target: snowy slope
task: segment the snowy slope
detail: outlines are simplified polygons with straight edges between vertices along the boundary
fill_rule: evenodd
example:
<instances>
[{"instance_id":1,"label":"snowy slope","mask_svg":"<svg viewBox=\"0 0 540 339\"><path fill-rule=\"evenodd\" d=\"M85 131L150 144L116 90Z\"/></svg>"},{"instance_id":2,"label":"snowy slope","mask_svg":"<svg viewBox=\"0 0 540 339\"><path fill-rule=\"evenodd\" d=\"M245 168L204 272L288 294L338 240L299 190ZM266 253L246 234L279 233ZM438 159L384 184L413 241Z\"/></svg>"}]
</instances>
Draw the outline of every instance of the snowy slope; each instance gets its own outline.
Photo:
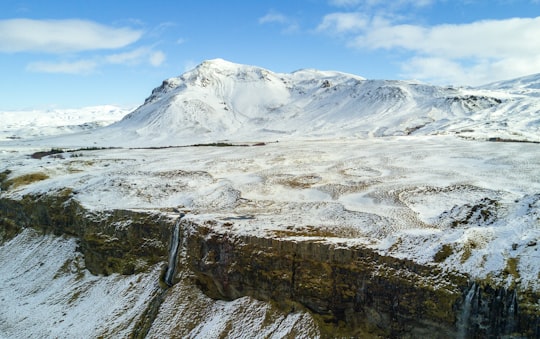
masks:
<instances>
[{"instance_id":1,"label":"snowy slope","mask_svg":"<svg viewBox=\"0 0 540 339\"><path fill-rule=\"evenodd\" d=\"M452 123L452 131L463 131L461 134L475 138L496 138L516 140L540 141L540 73L528 76L522 77L515 79L498 82L478 87L479 90L502 99L502 103L500 105L479 111L468 119L459 120Z\"/></svg>"},{"instance_id":2,"label":"snowy slope","mask_svg":"<svg viewBox=\"0 0 540 339\"><path fill-rule=\"evenodd\" d=\"M513 94L519 94L531 96L540 96L540 74L534 74L514 79L491 83L480 87L481 88L491 90L497 90L506 91Z\"/></svg>"},{"instance_id":3,"label":"snowy slope","mask_svg":"<svg viewBox=\"0 0 540 339\"><path fill-rule=\"evenodd\" d=\"M160 267L155 267L144 273L129 275L94 276L86 270L83 257L76 249L76 239L65 237L42 235L31 229L27 229L9 242L0 245L0 299L2 303L0 310L0 338L24 339L31 338L132 338L137 322L159 290ZM157 320L147 338L197 337L206 338L218 338L227 335L237 338L253 338L255 333L259 333L258 338L280 338L295 333L297 337L310 338L317 337L317 330L310 316L302 311L285 314L264 302L245 297L231 302L217 301L208 298L192 284L182 281L175 285L173 293L167 294Z\"/></svg>"},{"instance_id":4,"label":"snowy slope","mask_svg":"<svg viewBox=\"0 0 540 339\"><path fill-rule=\"evenodd\" d=\"M144 311L146 303L150 300L156 284L159 267L142 274L128 276L112 275L107 277L91 275L84 267L84 260L80 253L76 252L76 239L51 236L40 236L35 230L27 229L17 237L0 246L0 298L2 305L0 312L0 338L79 338L104 336L109 337L128 337L139 315Z\"/></svg>"},{"instance_id":5,"label":"snowy slope","mask_svg":"<svg viewBox=\"0 0 540 339\"><path fill-rule=\"evenodd\" d=\"M65 134L87 131L111 124L121 119L132 110L111 105L86 107L78 109L63 109L41 110L17 111L0 111L0 118L3 122L0 126L0 140L13 140Z\"/></svg>"}]
</instances>

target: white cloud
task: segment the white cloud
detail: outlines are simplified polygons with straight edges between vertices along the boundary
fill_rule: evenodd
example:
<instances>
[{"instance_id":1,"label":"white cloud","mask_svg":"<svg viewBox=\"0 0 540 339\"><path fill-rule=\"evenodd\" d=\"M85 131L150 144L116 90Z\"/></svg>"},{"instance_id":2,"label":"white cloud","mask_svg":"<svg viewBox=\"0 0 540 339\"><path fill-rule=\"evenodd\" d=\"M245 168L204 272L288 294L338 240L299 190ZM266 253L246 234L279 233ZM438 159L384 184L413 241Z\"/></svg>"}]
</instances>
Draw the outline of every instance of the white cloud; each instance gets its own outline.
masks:
<instances>
[{"instance_id":1,"label":"white cloud","mask_svg":"<svg viewBox=\"0 0 540 339\"><path fill-rule=\"evenodd\" d=\"M538 55L540 51L540 40L536 38L540 35L540 17L532 19L528 18L517 18L502 20L489 20L457 25L441 25L430 27L424 27L412 25L393 25L377 27L371 27L362 34L354 39L353 45L361 48L384 49L400 48L434 56L443 56L449 58L498 58L522 55Z\"/></svg>"},{"instance_id":2,"label":"white cloud","mask_svg":"<svg viewBox=\"0 0 540 339\"><path fill-rule=\"evenodd\" d=\"M284 26L283 32L288 33L298 31L299 27L296 21L278 12L274 11L270 11L269 13L262 17L258 19L259 24L267 24L276 23Z\"/></svg>"},{"instance_id":3,"label":"white cloud","mask_svg":"<svg viewBox=\"0 0 540 339\"><path fill-rule=\"evenodd\" d=\"M333 13L324 17L319 26L319 31L346 34L348 46L358 49L385 50L395 52L413 53L413 57L402 62L402 68L406 76L441 83L468 84L472 85L539 72L540 68L540 28L540 18L515 18L499 20L486 20L462 24L444 24L432 26L424 26L409 24L398 24L381 17L367 18L359 13Z\"/></svg>"},{"instance_id":4,"label":"white cloud","mask_svg":"<svg viewBox=\"0 0 540 339\"><path fill-rule=\"evenodd\" d=\"M149 57L149 61L152 66L157 67L161 65L162 65L166 58L165 54L161 51L156 51L152 53L151 53Z\"/></svg>"},{"instance_id":5,"label":"white cloud","mask_svg":"<svg viewBox=\"0 0 540 339\"><path fill-rule=\"evenodd\" d=\"M338 7L350 7L371 8L379 6L383 6L386 8L393 8L393 9L406 6L421 7L429 6L435 2L435 0L395 0L391 1L383 0L330 0L329 3L330 5Z\"/></svg>"},{"instance_id":6,"label":"white cloud","mask_svg":"<svg viewBox=\"0 0 540 339\"><path fill-rule=\"evenodd\" d=\"M142 35L142 31L126 27L116 28L85 20L44 20L22 19L11 19L9 20L0 20L0 52L39 52L56 53L75 52L102 49L113 49L126 46L138 40Z\"/></svg>"},{"instance_id":7,"label":"white cloud","mask_svg":"<svg viewBox=\"0 0 540 339\"><path fill-rule=\"evenodd\" d=\"M260 24L271 23L279 23L283 24L288 22L288 18L284 15L280 13L273 11L270 12L258 20Z\"/></svg>"},{"instance_id":8,"label":"white cloud","mask_svg":"<svg viewBox=\"0 0 540 339\"><path fill-rule=\"evenodd\" d=\"M163 64L166 59L165 53L159 50L156 51L149 47L141 47L133 50L121 53L111 54L106 56L67 62L63 61L59 62L48 62L40 61L31 63L25 68L29 71L35 72L50 73L79 74L90 74L100 67L107 65L118 65L133 66L146 63L152 66L157 67Z\"/></svg>"},{"instance_id":9,"label":"white cloud","mask_svg":"<svg viewBox=\"0 0 540 339\"><path fill-rule=\"evenodd\" d=\"M540 69L540 58L520 57L505 58L498 60L476 60L472 63L463 63L448 59L433 57L416 57L406 61L403 65L404 75L430 82L445 84L478 85L486 84L495 81L509 79L538 72Z\"/></svg>"},{"instance_id":10,"label":"white cloud","mask_svg":"<svg viewBox=\"0 0 540 339\"><path fill-rule=\"evenodd\" d=\"M324 16L323 20L319 25L317 29L319 31L333 31L338 33L355 31L360 30L366 28L369 22L369 18L365 15L357 12L352 12L348 13L332 13Z\"/></svg>"},{"instance_id":11,"label":"white cloud","mask_svg":"<svg viewBox=\"0 0 540 339\"><path fill-rule=\"evenodd\" d=\"M134 65L142 63L145 57L149 54L150 50L148 47L141 47L127 52L112 54L105 57L105 62L112 64L123 64Z\"/></svg>"},{"instance_id":12,"label":"white cloud","mask_svg":"<svg viewBox=\"0 0 540 339\"><path fill-rule=\"evenodd\" d=\"M338 7L349 7L358 5L364 1L361 0L331 0L329 1L330 5Z\"/></svg>"},{"instance_id":13,"label":"white cloud","mask_svg":"<svg viewBox=\"0 0 540 339\"><path fill-rule=\"evenodd\" d=\"M166 57L165 53L161 51L155 51L148 47L141 47L136 49L126 52L114 54L109 55L105 57L105 63L113 64L136 65L141 64L147 62L151 65L155 67L159 66L165 61Z\"/></svg>"},{"instance_id":14,"label":"white cloud","mask_svg":"<svg viewBox=\"0 0 540 339\"><path fill-rule=\"evenodd\" d=\"M29 64L26 69L33 72L50 73L78 74L87 74L91 73L95 70L99 63L89 60L79 60L81 61L69 62L60 62L56 63L46 62L34 62Z\"/></svg>"}]
</instances>

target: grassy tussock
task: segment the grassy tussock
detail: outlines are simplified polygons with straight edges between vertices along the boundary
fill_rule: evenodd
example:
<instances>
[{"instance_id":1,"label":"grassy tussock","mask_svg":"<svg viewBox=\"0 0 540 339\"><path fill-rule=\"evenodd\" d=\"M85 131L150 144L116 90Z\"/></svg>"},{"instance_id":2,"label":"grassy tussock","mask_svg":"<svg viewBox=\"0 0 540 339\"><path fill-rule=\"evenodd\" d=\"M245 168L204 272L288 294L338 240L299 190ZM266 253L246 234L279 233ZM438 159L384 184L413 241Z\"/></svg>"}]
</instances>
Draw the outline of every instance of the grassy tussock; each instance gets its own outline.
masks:
<instances>
[{"instance_id":1,"label":"grassy tussock","mask_svg":"<svg viewBox=\"0 0 540 339\"><path fill-rule=\"evenodd\" d=\"M50 177L44 173L40 172L35 172L37 173L31 173L23 175L7 180L3 182L2 189L4 190L11 189L9 188L14 189L18 187L30 184L36 182L48 179Z\"/></svg>"}]
</instances>

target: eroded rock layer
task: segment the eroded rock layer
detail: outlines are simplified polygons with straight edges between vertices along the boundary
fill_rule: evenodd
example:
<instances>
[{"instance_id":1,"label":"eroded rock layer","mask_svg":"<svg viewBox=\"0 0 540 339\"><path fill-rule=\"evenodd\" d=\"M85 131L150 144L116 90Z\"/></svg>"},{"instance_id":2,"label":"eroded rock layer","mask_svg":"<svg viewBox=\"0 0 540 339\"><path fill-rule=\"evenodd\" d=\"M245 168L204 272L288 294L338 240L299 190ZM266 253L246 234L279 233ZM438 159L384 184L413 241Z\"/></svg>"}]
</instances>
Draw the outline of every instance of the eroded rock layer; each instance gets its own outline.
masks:
<instances>
[{"instance_id":1,"label":"eroded rock layer","mask_svg":"<svg viewBox=\"0 0 540 339\"><path fill-rule=\"evenodd\" d=\"M358 245L353 246L321 237L293 237L272 235L266 236L232 233L229 222L188 216L180 221L180 245L177 275L169 282L190 281L210 298L230 301L248 297L266 302L289 314L300 310L312 315L321 336L446 337L484 337L513 336L536 337L540 335L540 310L534 305L540 296L537 292L519 289L518 284L511 291L488 281L471 282L467 275L456 272L446 272L434 265L421 265L409 260L382 255L371 249ZM0 199L0 222L2 242L13 237L24 228L32 227L43 232L76 237L87 269L94 274L131 274L147 270L156 263L167 262L175 219L167 212L121 210L94 212L85 209L73 199L69 191L61 191L57 195L27 196L20 200ZM146 333L159 333L150 322ZM158 313L151 319L160 319L159 313L164 311L158 307ZM160 323L159 326L175 326Z\"/></svg>"}]
</instances>

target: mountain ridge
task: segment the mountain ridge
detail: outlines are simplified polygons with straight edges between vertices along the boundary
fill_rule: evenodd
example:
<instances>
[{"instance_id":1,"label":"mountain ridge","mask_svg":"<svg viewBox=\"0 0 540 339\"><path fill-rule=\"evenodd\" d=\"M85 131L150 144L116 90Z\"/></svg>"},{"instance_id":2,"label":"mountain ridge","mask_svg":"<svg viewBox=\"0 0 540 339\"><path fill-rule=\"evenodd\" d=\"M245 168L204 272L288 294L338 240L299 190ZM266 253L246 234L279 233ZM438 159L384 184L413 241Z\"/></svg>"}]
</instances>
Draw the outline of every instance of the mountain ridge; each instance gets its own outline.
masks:
<instances>
[{"instance_id":1,"label":"mountain ridge","mask_svg":"<svg viewBox=\"0 0 540 339\"><path fill-rule=\"evenodd\" d=\"M142 105L106 127L86 129L76 134L57 136L46 140L52 146L67 144L77 147L97 146L106 147L148 147L177 146L221 142L261 142L285 140L441 135L450 135L477 140L507 140L540 142L540 74L474 87L437 86L414 81L392 80L372 80L344 72L302 69L289 73L276 73L261 67L238 64L221 59L211 59L203 62L196 67L178 76L166 79L150 93ZM41 133L40 138L48 137Z\"/></svg>"},{"instance_id":2,"label":"mountain ridge","mask_svg":"<svg viewBox=\"0 0 540 339\"><path fill-rule=\"evenodd\" d=\"M260 67L237 64L220 59L214 59L203 62L198 66L182 75L164 80L160 86L156 87L141 106L111 127L131 132L132 137L148 143L161 145L224 140L269 140L277 138L368 137L439 134L467 134L467 123L472 123L482 136L487 136L493 130L483 131L486 127L476 122L487 117L486 112L507 112L509 103L524 99L511 93L483 88L462 88L424 84L412 81L388 80L369 80L359 76L340 72L303 69L288 73L276 73ZM493 136L502 137L509 136L499 133ZM511 131L519 137L519 132Z\"/></svg>"}]
</instances>

